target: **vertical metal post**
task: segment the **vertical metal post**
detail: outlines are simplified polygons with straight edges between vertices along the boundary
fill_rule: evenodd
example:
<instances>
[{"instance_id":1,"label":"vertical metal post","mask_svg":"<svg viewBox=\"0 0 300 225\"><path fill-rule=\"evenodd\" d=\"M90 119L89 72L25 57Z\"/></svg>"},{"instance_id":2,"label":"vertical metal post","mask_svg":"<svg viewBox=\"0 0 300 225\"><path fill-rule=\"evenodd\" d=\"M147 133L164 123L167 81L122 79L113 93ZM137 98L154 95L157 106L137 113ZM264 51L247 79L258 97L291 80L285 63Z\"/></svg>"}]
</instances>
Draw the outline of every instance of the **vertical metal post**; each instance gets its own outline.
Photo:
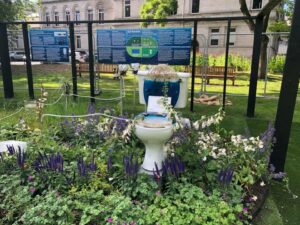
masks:
<instances>
[{"instance_id":1,"label":"vertical metal post","mask_svg":"<svg viewBox=\"0 0 300 225\"><path fill-rule=\"evenodd\" d=\"M196 53L197 36L197 29L198 25L197 21L194 21L194 32L193 36L192 57L192 81L191 92L191 96L190 111L194 112L194 98L195 74Z\"/></svg>"},{"instance_id":2,"label":"vertical metal post","mask_svg":"<svg viewBox=\"0 0 300 225\"><path fill-rule=\"evenodd\" d=\"M4 94L5 98L13 98L14 96L13 84L11 67L10 62L9 49L8 45L7 26L5 23L0 23L0 54L2 73L3 78Z\"/></svg>"},{"instance_id":3,"label":"vertical metal post","mask_svg":"<svg viewBox=\"0 0 300 225\"><path fill-rule=\"evenodd\" d=\"M95 101L95 87L94 70L94 62L93 45L93 35L92 22L89 22L88 25L88 38L89 56L89 64L90 86L90 90L91 102L94 103Z\"/></svg>"},{"instance_id":4,"label":"vertical metal post","mask_svg":"<svg viewBox=\"0 0 300 225\"><path fill-rule=\"evenodd\" d=\"M71 58L71 63L72 75L73 93L73 99L76 100L77 98L77 73L76 64L75 49L75 45L74 28L74 24L73 22L69 24L70 40Z\"/></svg>"},{"instance_id":5,"label":"vertical metal post","mask_svg":"<svg viewBox=\"0 0 300 225\"><path fill-rule=\"evenodd\" d=\"M251 68L250 81L249 92L248 96L247 117L254 117L255 110L256 96L257 84L259 65L260 57L261 45L263 26L263 18L259 16L256 20L254 35L253 51L252 56Z\"/></svg>"},{"instance_id":6,"label":"vertical metal post","mask_svg":"<svg viewBox=\"0 0 300 225\"><path fill-rule=\"evenodd\" d=\"M223 91L223 105L222 109L225 110L226 102L226 90L227 84L228 62L229 49L230 41L230 35L231 23L231 19L228 20L227 31L226 45L225 62L225 69L224 74Z\"/></svg>"},{"instance_id":7,"label":"vertical metal post","mask_svg":"<svg viewBox=\"0 0 300 225\"><path fill-rule=\"evenodd\" d=\"M27 78L28 85L29 97L32 99L34 99L34 95L33 80L32 68L30 54L29 40L28 33L28 25L25 23L23 23L22 26L23 37L25 54L26 58L26 62Z\"/></svg>"},{"instance_id":8,"label":"vertical metal post","mask_svg":"<svg viewBox=\"0 0 300 225\"><path fill-rule=\"evenodd\" d=\"M300 77L299 69L300 47L300 0L296 0L295 3L294 12L292 22L292 27L290 35L288 48L286 57L286 61L284 69L283 78L281 86L281 90L278 105L277 112L275 124L275 135L276 141L271 157L271 163L275 166L276 172L280 172L284 171L284 166L286 158L289 141L290 134L297 95L298 88Z\"/></svg>"}]
</instances>

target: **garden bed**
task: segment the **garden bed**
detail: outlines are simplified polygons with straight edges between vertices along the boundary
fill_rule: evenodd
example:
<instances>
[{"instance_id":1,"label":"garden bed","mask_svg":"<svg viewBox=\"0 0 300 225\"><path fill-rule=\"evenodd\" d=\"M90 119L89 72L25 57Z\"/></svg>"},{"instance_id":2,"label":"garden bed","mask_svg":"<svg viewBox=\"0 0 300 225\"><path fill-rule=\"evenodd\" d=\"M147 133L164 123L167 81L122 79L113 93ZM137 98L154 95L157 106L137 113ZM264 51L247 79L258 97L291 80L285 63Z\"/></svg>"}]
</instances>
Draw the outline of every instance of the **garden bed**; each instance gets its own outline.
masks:
<instances>
[{"instance_id":1,"label":"garden bed","mask_svg":"<svg viewBox=\"0 0 300 225\"><path fill-rule=\"evenodd\" d=\"M268 159L272 142L273 128L269 127L267 131L259 137L244 137L225 130L221 125L224 115L222 111L212 116L205 117L191 123L190 127L182 127L177 118L181 116L172 110L171 115L178 125L172 138L168 143L168 156L164 164L163 172L154 170L152 176L139 173L139 166L142 162L145 148L133 133L134 121L126 122L121 120L104 117L89 117L83 120L75 119L63 120L43 130L29 128L24 120L13 126L1 127L0 136L1 140L13 139L27 141L29 147L24 154L18 148L0 156L0 221L5 224L148 224L249 224L263 203L266 193L269 178ZM100 109L101 113L117 116L113 109ZM88 113L99 112L92 104Z\"/></svg>"}]
</instances>

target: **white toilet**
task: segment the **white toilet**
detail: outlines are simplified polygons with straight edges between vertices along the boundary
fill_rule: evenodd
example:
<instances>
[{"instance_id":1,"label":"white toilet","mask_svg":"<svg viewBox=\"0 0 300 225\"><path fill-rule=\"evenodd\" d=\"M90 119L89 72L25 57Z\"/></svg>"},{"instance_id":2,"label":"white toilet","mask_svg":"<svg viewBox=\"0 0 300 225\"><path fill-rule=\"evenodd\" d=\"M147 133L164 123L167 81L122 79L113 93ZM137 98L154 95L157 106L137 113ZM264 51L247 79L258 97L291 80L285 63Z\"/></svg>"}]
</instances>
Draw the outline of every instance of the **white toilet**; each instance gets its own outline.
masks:
<instances>
[{"instance_id":1,"label":"white toilet","mask_svg":"<svg viewBox=\"0 0 300 225\"><path fill-rule=\"evenodd\" d=\"M18 141L12 140L8 140L10 141L4 141L0 142L0 152L7 152L7 146L12 146L14 147L16 151L18 151L18 147L22 148L21 149L21 151L25 152L27 147L27 142Z\"/></svg>"},{"instance_id":2,"label":"white toilet","mask_svg":"<svg viewBox=\"0 0 300 225\"><path fill-rule=\"evenodd\" d=\"M143 163L141 167L141 171L149 174L153 174L153 170L156 170L155 163L160 171L162 168L162 163L165 159L164 147L165 143L169 140L173 133L173 126L172 121L162 115L167 112L164 107L160 102L164 98L161 96L149 96L148 100L147 111L144 116L144 120L140 122L135 125L135 134L145 145L146 150L144 159ZM177 73L181 80L180 86L179 96L174 108L183 108L186 106L188 97L188 82L190 75L189 73ZM141 104L146 104L146 100L144 96L144 82L147 77L148 71L138 71L139 81L139 97ZM171 102L171 98L168 98L169 102Z\"/></svg>"}]
</instances>

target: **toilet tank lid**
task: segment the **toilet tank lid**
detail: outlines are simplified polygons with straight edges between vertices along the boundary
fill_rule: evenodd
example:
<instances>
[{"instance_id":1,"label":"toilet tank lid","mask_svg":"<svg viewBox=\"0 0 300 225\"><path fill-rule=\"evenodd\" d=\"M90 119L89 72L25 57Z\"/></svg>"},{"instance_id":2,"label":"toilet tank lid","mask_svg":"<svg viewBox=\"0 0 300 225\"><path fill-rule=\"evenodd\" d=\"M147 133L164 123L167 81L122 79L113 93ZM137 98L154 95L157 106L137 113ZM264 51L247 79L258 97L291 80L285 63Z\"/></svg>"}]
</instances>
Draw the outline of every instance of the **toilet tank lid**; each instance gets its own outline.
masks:
<instances>
[{"instance_id":1,"label":"toilet tank lid","mask_svg":"<svg viewBox=\"0 0 300 225\"><path fill-rule=\"evenodd\" d=\"M191 77L191 74L190 73L182 72L177 72L177 75L181 78L187 78Z\"/></svg>"},{"instance_id":2,"label":"toilet tank lid","mask_svg":"<svg viewBox=\"0 0 300 225\"><path fill-rule=\"evenodd\" d=\"M191 73L181 72L177 72L177 75L181 78L187 78L191 77ZM138 73L137 74L142 76L146 76L150 73L149 72L148 70L138 70Z\"/></svg>"}]
</instances>

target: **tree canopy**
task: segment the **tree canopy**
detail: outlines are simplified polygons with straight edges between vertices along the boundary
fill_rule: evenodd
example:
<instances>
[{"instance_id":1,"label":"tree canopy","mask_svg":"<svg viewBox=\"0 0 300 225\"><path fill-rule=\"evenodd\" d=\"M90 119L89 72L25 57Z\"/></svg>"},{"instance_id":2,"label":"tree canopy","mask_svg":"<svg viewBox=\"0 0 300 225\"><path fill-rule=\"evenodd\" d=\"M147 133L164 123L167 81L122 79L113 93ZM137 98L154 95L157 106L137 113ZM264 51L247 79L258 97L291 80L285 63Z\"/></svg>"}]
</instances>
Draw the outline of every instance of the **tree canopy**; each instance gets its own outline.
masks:
<instances>
[{"instance_id":1,"label":"tree canopy","mask_svg":"<svg viewBox=\"0 0 300 225\"><path fill-rule=\"evenodd\" d=\"M268 30L272 32L289 32L291 28L291 26L290 26L292 18L294 7L295 2L292 0L284 0L284 2L283 7L279 7L277 10L277 13L284 16L284 19L279 19L273 22L269 25Z\"/></svg>"},{"instance_id":2,"label":"tree canopy","mask_svg":"<svg viewBox=\"0 0 300 225\"><path fill-rule=\"evenodd\" d=\"M177 0L146 0L144 4L142 6L140 14L142 19L163 19L167 17L176 13L177 11L178 4ZM146 23L142 23L142 27L143 25L145 27L149 25L149 23L144 22ZM159 23L162 25L164 25L164 23Z\"/></svg>"},{"instance_id":3,"label":"tree canopy","mask_svg":"<svg viewBox=\"0 0 300 225\"><path fill-rule=\"evenodd\" d=\"M11 21L24 20L27 14L27 13L35 11L34 10L34 3L30 0L0 0L0 21Z\"/></svg>"}]
</instances>

